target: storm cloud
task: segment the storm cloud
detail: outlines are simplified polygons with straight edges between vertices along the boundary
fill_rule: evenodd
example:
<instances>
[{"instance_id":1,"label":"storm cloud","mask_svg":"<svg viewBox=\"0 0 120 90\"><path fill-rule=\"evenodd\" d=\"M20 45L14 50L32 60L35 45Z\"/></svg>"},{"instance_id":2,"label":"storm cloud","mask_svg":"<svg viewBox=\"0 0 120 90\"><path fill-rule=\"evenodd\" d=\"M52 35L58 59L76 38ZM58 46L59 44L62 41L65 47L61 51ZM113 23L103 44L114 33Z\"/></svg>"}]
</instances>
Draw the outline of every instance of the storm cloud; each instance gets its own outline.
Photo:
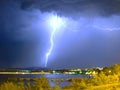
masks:
<instances>
[{"instance_id":1,"label":"storm cloud","mask_svg":"<svg viewBox=\"0 0 120 90\"><path fill-rule=\"evenodd\" d=\"M58 15L70 16L74 17L78 17L82 15L83 16L89 16L87 17L94 16L105 16L105 17L113 15L119 15L120 13L120 0L24 0L26 1L22 0L24 1L21 4L21 9L35 8L40 10L42 12L54 12L60 14Z\"/></svg>"},{"instance_id":2,"label":"storm cloud","mask_svg":"<svg viewBox=\"0 0 120 90\"><path fill-rule=\"evenodd\" d=\"M48 16L51 14L57 13L59 16L67 18L69 20L66 25L66 27L63 33L59 33L58 37L55 38L55 46L53 51L49 59L48 66L53 68L74 67L85 67L104 66L109 65L120 62L120 0L0 0L0 63L0 67L21 67L44 66L44 60L45 54L50 45L49 38L49 26L47 30L46 28L47 26L42 19L47 20L46 16Z\"/></svg>"}]
</instances>

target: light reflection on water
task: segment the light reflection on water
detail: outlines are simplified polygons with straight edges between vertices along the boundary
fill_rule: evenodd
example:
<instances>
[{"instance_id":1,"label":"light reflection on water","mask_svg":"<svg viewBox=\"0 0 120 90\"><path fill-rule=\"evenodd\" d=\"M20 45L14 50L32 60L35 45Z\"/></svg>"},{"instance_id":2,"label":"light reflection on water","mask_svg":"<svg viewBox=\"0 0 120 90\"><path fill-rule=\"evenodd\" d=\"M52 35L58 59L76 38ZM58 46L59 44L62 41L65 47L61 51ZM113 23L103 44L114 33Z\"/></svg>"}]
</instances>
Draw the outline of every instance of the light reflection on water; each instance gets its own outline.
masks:
<instances>
[{"instance_id":1,"label":"light reflection on water","mask_svg":"<svg viewBox=\"0 0 120 90\"><path fill-rule=\"evenodd\" d=\"M49 78L49 80L51 86L55 86L56 84L60 86L61 87L62 87L72 84L72 83L64 79L77 78L92 78L88 75L78 75L64 74L46 74L45 77ZM57 81L54 81L50 80L50 78L56 79L55 78L57 79ZM60 80L63 79L62 81Z\"/></svg>"},{"instance_id":2,"label":"light reflection on water","mask_svg":"<svg viewBox=\"0 0 120 90\"><path fill-rule=\"evenodd\" d=\"M71 82L70 82L65 79L76 78L91 78L91 76L87 75L78 75L64 74L44 74L46 75L42 74L17 74L11 75L3 74L5 75L0 75L0 81L4 81L8 79L9 78L32 78L30 79L35 78L39 78L44 76L45 77L49 79L50 85L51 86L59 85L61 87L66 86L71 84Z\"/></svg>"}]
</instances>

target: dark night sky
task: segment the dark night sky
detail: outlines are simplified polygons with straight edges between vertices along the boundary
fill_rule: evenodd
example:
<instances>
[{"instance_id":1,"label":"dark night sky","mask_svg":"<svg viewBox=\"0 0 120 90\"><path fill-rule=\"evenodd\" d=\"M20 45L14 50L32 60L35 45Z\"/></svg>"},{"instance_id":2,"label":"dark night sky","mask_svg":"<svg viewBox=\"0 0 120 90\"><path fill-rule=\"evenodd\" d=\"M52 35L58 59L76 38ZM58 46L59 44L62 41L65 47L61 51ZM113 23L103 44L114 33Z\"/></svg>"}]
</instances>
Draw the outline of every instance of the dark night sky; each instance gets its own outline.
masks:
<instances>
[{"instance_id":1,"label":"dark night sky","mask_svg":"<svg viewBox=\"0 0 120 90\"><path fill-rule=\"evenodd\" d=\"M0 0L0 68L7 67L44 67L44 62L45 54L50 45L49 40L49 34L46 28L47 26L43 21L46 20L46 16L54 12L55 13L60 16L69 19L69 21L64 31L58 35L55 39L55 45L52 53L49 59L48 63L48 67L53 68L61 68L88 67L105 66L112 65L116 63L120 63L120 0Z\"/></svg>"}]
</instances>

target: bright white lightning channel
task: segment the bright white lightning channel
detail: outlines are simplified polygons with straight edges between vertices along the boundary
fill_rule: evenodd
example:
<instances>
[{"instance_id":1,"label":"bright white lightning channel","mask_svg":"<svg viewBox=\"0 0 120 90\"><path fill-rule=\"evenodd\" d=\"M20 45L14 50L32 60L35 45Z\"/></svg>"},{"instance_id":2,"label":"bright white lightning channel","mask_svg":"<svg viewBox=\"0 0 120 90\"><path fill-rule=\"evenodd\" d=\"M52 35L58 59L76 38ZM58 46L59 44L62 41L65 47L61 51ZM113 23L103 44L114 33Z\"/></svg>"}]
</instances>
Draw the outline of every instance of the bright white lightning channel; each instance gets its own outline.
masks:
<instances>
[{"instance_id":1,"label":"bright white lightning channel","mask_svg":"<svg viewBox=\"0 0 120 90\"><path fill-rule=\"evenodd\" d=\"M51 54L54 47L54 39L57 29L58 31L63 23L62 18L61 18L56 15L55 15L51 17L49 21L50 26L52 30L50 36L50 45L51 43L50 47L45 56L46 60L45 58L46 61L45 62L45 67L47 67L47 65L49 57Z\"/></svg>"}]
</instances>

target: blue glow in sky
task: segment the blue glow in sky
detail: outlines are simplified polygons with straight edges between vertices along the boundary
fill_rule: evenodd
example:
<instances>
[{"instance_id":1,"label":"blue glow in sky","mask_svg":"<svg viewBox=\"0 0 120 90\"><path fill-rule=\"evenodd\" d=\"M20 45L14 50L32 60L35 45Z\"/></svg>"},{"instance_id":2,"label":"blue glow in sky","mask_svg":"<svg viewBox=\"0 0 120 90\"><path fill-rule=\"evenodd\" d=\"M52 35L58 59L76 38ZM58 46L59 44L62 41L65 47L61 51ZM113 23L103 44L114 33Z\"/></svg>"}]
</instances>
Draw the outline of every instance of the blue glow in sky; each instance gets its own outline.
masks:
<instances>
[{"instance_id":1,"label":"blue glow in sky","mask_svg":"<svg viewBox=\"0 0 120 90\"><path fill-rule=\"evenodd\" d=\"M91 19L87 18L81 17L77 20L70 18L65 18L65 17L63 18L56 15L58 14L55 14L55 15L51 13L52 14L48 14L47 23L45 23L46 25L47 28L48 26L48 30L51 29L49 33L50 33L49 41L50 43L50 47L47 52L45 56L46 57L45 60L46 58L45 63L45 67L47 67L47 65L50 55L51 55L54 48L54 39L56 40L58 40L54 38L58 38L56 37L60 35L58 34L62 34L59 32L65 30L64 33L68 33L65 31L69 31L73 33L77 33L85 29L86 28L91 28L100 30L111 31L118 30L120 29L117 25L116 27L116 24L112 24L114 23L109 21L111 18L104 19L102 18L93 18L91 22ZM112 19L114 20L113 17ZM114 22L116 22L115 20ZM70 26L72 27L69 27Z\"/></svg>"}]
</instances>

